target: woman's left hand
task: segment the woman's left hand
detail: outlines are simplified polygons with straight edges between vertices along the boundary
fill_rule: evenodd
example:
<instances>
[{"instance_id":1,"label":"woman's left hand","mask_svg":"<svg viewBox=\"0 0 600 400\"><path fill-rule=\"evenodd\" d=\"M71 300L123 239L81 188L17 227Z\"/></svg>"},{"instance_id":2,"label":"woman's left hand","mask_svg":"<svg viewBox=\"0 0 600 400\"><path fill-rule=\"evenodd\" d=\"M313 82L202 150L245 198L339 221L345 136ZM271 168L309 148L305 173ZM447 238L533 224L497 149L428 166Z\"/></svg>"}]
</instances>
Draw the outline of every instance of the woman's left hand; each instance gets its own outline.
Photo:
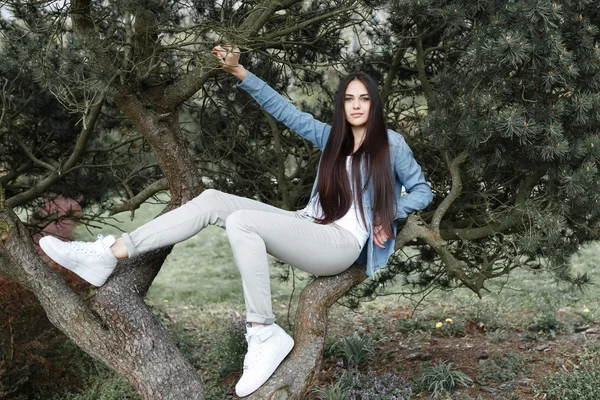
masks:
<instances>
[{"instance_id":1,"label":"woman's left hand","mask_svg":"<svg viewBox=\"0 0 600 400\"><path fill-rule=\"evenodd\" d=\"M376 225L374 226L373 237L373 241L375 245L383 249L385 249L384 243L386 242L389 237L388 236L385 232L385 231L381 225Z\"/></svg>"}]
</instances>

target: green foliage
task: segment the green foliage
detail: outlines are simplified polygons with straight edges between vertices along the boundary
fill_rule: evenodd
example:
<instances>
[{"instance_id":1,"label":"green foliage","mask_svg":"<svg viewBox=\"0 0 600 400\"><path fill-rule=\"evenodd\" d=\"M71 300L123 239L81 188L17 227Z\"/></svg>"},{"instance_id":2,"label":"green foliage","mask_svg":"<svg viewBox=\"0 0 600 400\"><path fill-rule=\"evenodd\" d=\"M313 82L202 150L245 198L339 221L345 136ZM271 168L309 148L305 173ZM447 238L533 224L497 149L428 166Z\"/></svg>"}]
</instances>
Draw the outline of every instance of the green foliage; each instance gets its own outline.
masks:
<instances>
[{"instance_id":1,"label":"green foliage","mask_svg":"<svg viewBox=\"0 0 600 400\"><path fill-rule=\"evenodd\" d=\"M217 357L218 366L217 373L221 377L240 372L243 363L244 357L247 351L247 343L245 337L245 322L243 318L230 314L224 330L220 332L219 339L216 340L216 345Z\"/></svg>"},{"instance_id":2,"label":"green foliage","mask_svg":"<svg viewBox=\"0 0 600 400\"><path fill-rule=\"evenodd\" d=\"M564 331L566 328L565 324L556 317L554 313L548 312L547 312L535 317L532 323L529 328L530 331L543 338L552 339L556 338L557 334Z\"/></svg>"},{"instance_id":3,"label":"green foliage","mask_svg":"<svg viewBox=\"0 0 600 400\"><path fill-rule=\"evenodd\" d=\"M421 374L420 383L421 388L431 392L431 397L436 398L453 392L460 387L465 387L470 385L474 382L465 373L456 368L455 364L448 362L439 362L424 368Z\"/></svg>"},{"instance_id":4,"label":"green foliage","mask_svg":"<svg viewBox=\"0 0 600 400\"><path fill-rule=\"evenodd\" d=\"M487 331L491 331L499 329L500 325L499 305L492 302L483 302L479 301L468 307L466 311L467 313L466 319L468 321L476 326L484 328Z\"/></svg>"},{"instance_id":5,"label":"green foliage","mask_svg":"<svg viewBox=\"0 0 600 400\"><path fill-rule=\"evenodd\" d=\"M360 364L369 360L375 355L375 350L374 345L375 343L369 335L360 336L356 331L352 336L344 337L338 340L338 341L334 346L336 353L341 355L344 359L347 365L357 368Z\"/></svg>"},{"instance_id":6,"label":"green foliage","mask_svg":"<svg viewBox=\"0 0 600 400\"><path fill-rule=\"evenodd\" d=\"M436 322L435 326L432 330L434 335L439 336L449 336L460 337L464 336L465 332L465 326L463 322L455 320L448 318L444 319L446 320Z\"/></svg>"},{"instance_id":7,"label":"green foliage","mask_svg":"<svg viewBox=\"0 0 600 400\"><path fill-rule=\"evenodd\" d=\"M62 395L55 400L141 400L141 396L121 377L115 373L98 364L96 369L89 371L92 378L85 385L86 389L79 393Z\"/></svg>"},{"instance_id":8,"label":"green foliage","mask_svg":"<svg viewBox=\"0 0 600 400\"><path fill-rule=\"evenodd\" d=\"M0 278L0 398L44 400L44 393L60 392L67 386L78 384L80 378L73 364L83 366L91 364L91 359L86 356L49 322L40 304L32 293L11 282Z\"/></svg>"},{"instance_id":9,"label":"green foliage","mask_svg":"<svg viewBox=\"0 0 600 400\"><path fill-rule=\"evenodd\" d=\"M173 341L187 360L194 368L199 369L204 366L204 357L203 350L198 342L197 335L184 329L181 325L175 325L170 327L170 331Z\"/></svg>"},{"instance_id":10,"label":"green foliage","mask_svg":"<svg viewBox=\"0 0 600 400\"><path fill-rule=\"evenodd\" d=\"M551 373L545 377L541 386L537 390L538 394L549 400L595 400L600 398L600 364L597 359L599 353L595 352L592 359L585 360L578 369L570 371L562 371Z\"/></svg>"},{"instance_id":11,"label":"green foliage","mask_svg":"<svg viewBox=\"0 0 600 400\"><path fill-rule=\"evenodd\" d=\"M521 355L513 352L509 350L505 352L498 352L492 357L486 360L480 365L479 378L480 381L495 382L507 382L515 379L521 375L524 371L525 363L526 359Z\"/></svg>"},{"instance_id":12,"label":"green foliage","mask_svg":"<svg viewBox=\"0 0 600 400\"><path fill-rule=\"evenodd\" d=\"M328 333L325 337L324 347L323 352L323 356L326 357L332 357L338 354L337 345L339 339L337 339L328 332Z\"/></svg>"},{"instance_id":13,"label":"green foliage","mask_svg":"<svg viewBox=\"0 0 600 400\"><path fill-rule=\"evenodd\" d=\"M431 322L424 319L419 316L415 316L411 318L404 318L399 320L397 328L400 332L408 334L421 333L430 331L431 327Z\"/></svg>"}]
</instances>

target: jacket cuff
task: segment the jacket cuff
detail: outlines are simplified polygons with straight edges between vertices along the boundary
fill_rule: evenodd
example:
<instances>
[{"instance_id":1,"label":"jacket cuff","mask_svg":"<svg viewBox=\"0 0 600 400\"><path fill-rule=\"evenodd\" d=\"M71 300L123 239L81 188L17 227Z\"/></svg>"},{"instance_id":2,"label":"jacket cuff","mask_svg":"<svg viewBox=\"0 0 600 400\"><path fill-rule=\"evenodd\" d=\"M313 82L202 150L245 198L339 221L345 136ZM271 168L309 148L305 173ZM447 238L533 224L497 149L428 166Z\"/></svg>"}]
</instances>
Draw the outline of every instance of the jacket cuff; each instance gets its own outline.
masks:
<instances>
[{"instance_id":1,"label":"jacket cuff","mask_svg":"<svg viewBox=\"0 0 600 400\"><path fill-rule=\"evenodd\" d=\"M244 80L242 81L238 81L237 84L238 87L246 91L254 91L260 89L260 88L264 82L263 82L257 77L252 73L250 71L246 71L246 76Z\"/></svg>"}]
</instances>

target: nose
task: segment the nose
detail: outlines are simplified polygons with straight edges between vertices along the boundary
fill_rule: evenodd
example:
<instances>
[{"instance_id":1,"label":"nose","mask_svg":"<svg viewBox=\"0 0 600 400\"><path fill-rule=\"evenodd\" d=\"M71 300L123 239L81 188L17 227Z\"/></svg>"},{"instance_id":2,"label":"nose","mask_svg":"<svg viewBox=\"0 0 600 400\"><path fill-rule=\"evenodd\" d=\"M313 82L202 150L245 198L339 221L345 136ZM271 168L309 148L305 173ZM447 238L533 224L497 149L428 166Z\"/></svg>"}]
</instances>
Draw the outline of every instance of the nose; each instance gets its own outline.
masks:
<instances>
[{"instance_id":1,"label":"nose","mask_svg":"<svg viewBox=\"0 0 600 400\"><path fill-rule=\"evenodd\" d=\"M360 99L354 99L353 104L353 109L360 109Z\"/></svg>"}]
</instances>

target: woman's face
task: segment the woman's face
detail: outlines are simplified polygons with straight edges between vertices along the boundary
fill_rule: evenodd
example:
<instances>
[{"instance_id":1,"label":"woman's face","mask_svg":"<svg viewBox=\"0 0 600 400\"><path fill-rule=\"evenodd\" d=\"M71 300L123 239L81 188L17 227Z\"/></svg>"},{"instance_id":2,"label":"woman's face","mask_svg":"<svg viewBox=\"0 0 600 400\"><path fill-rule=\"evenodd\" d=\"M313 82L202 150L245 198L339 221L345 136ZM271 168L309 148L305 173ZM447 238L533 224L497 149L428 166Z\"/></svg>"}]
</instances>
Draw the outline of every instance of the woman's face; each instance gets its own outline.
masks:
<instances>
[{"instance_id":1,"label":"woman's face","mask_svg":"<svg viewBox=\"0 0 600 400\"><path fill-rule=\"evenodd\" d=\"M344 106L346 119L353 127L363 127L367 124L371 103L367 88L360 80L352 80L348 85L346 89Z\"/></svg>"}]
</instances>

